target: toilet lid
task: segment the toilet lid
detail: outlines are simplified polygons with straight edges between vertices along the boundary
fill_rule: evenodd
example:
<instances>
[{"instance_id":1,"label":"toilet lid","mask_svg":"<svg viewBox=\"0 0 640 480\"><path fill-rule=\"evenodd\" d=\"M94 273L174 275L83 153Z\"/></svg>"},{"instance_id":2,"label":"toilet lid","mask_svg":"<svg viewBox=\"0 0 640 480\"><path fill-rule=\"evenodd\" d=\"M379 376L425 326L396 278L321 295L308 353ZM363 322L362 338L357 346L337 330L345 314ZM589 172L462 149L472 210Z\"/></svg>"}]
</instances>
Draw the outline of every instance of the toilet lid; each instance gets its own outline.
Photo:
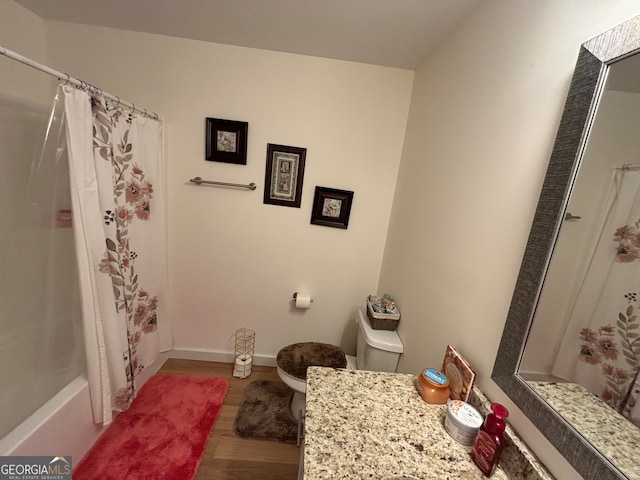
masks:
<instances>
[{"instance_id":1,"label":"toilet lid","mask_svg":"<svg viewBox=\"0 0 640 480\"><path fill-rule=\"evenodd\" d=\"M281 349L277 355L277 365L284 371L292 376L302 380L306 380L306 374L308 366L319 366L335 368L345 368L347 363L344 351L339 347L334 345L315 342L302 342L289 345Z\"/></svg>"}]
</instances>

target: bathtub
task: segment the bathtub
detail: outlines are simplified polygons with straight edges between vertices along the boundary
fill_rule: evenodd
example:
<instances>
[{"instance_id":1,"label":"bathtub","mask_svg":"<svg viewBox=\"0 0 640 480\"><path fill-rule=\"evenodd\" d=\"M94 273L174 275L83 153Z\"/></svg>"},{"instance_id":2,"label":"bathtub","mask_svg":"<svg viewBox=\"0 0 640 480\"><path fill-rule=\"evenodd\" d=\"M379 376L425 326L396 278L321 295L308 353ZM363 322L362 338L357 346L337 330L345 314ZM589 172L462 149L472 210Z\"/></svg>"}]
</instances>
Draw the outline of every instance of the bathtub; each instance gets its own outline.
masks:
<instances>
[{"instance_id":1,"label":"bathtub","mask_svg":"<svg viewBox=\"0 0 640 480\"><path fill-rule=\"evenodd\" d=\"M0 455L41 455L64 456L71 455L73 463L77 463L80 459L103 432L104 428L94 424L90 405L88 383L84 376L78 376L16 428L0 440Z\"/></svg>"},{"instance_id":2,"label":"bathtub","mask_svg":"<svg viewBox=\"0 0 640 480\"><path fill-rule=\"evenodd\" d=\"M14 455L35 456L72 456L72 465L76 466L85 454L107 428L94 424L90 402L88 382L85 375L77 377L16 428L0 440L0 456ZM159 358L138 377L138 389L160 368L167 358L162 353Z\"/></svg>"}]
</instances>

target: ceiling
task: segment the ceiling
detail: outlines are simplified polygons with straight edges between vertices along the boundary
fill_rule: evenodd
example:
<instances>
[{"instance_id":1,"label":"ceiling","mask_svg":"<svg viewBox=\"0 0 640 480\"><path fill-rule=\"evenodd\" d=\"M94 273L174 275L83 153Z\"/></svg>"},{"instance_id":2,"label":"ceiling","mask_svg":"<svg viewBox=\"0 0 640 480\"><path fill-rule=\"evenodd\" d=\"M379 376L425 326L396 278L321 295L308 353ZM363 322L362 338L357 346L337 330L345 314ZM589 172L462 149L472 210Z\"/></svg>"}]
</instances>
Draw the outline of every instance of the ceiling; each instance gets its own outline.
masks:
<instances>
[{"instance_id":1,"label":"ceiling","mask_svg":"<svg viewBox=\"0 0 640 480\"><path fill-rule=\"evenodd\" d=\"M43 19L107 27L186 38L218 43L410 69L416 69L444 36L463 22L465 18L483 0L107 0L14 0Z\"/></svg>"}]
</instances>

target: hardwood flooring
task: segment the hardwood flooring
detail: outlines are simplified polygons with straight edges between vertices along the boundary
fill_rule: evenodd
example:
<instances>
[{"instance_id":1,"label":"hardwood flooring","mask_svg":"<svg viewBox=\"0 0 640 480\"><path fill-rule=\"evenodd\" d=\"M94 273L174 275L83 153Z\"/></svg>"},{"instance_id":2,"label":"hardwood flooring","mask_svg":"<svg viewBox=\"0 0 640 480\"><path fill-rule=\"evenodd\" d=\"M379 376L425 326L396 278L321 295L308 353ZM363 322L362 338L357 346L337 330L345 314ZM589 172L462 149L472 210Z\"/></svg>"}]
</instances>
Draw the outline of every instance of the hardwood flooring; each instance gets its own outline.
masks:
<instances>
[{"instance_id":1,"label":"hardwood flooring","mask_svg":"<svg viewBox=\"0 0 640 480\"><path fill-rule=\"evenodd\" d=\"M260 379L281 381L278 376L275 367L253 366L251 375L243 380L232 376L233 364L188 360L168 359L157 373L187 374L227 378L229 382L229 389L222 408L207 445L200 465L195 480L296 480L300 453L300 446L269 441L245 439L237 436L233 430L233 423L246 386L252 381Z\"/></svg>"}]
</instances>

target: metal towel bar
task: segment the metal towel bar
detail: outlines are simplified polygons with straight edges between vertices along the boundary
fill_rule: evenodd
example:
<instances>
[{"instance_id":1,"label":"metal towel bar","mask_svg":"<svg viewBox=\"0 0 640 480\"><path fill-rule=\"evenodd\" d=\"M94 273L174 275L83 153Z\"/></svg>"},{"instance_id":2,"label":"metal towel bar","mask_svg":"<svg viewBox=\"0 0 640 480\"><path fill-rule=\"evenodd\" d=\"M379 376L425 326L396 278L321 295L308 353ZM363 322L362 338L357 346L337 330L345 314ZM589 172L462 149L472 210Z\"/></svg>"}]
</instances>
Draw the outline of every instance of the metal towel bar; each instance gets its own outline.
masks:
<instances>
[{"instance_id":1,"label":"metal towel bar","mask_svg":"<svg viewBox=\"0 0 640 480\"><path fill-rule=\"evenodd\" d=\"M245 188L252 190L256 189L256 183L244 184L233 183L214 181L204 180L200 177L194 177L189 181L198 185L205 184L217 185L234 187Z\"/></svg>"}]
</instances>

